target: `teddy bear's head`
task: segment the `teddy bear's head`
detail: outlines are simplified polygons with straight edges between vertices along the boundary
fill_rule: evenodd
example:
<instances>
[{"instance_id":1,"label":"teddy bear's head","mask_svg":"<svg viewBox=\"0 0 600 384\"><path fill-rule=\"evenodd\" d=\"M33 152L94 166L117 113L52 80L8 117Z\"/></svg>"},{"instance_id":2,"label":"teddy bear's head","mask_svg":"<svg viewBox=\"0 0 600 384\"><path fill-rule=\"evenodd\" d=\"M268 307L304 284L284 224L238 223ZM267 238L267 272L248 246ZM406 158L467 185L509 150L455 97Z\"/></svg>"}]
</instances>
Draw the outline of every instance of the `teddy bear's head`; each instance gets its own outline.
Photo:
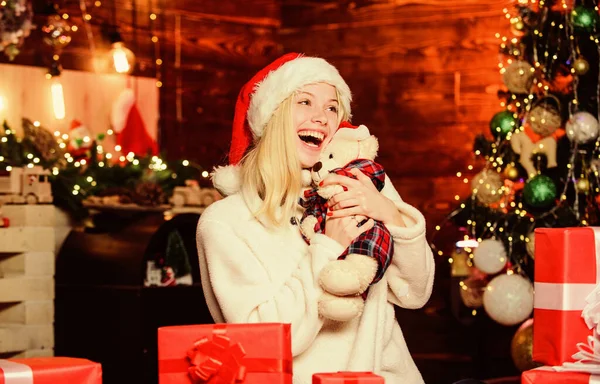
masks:
<instances>
[{"instance_id":1,"label":"teddy bear's head","mask_svg":"<svg viewBox=\"0 0 600 384\"><path fill-rule=\"evenodd\" d=\"M377 155L378 147L378 141L376 137L371 135L367 127L362 125L356 128L340 128L334 135L331 141L323 150L318 161L312 168L311 173L311 177L314 182L318 183L328 175L331 170L343 167L352 161L358 159L363 159L374 160Z\"/></svg>"}]
</instances>

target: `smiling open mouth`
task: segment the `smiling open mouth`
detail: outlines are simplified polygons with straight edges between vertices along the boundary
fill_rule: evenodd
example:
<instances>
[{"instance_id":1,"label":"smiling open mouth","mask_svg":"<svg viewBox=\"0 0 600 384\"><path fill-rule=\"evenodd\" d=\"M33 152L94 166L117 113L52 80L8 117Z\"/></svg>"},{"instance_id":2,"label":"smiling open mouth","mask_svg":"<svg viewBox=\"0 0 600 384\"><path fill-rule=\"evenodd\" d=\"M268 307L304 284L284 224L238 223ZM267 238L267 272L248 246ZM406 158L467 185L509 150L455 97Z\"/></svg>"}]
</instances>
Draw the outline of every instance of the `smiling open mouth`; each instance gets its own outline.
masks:
<instances>
[{"instance_id":1,"label":"smiling open mouth","mask_svg":"<svg viewBox=\"0 0 600 384\"><path fill-rule=\"evenodd\" d=\"M301 140L309 146L315 147L319 147L323 141L324 139L324 134L320 132L312 131L300 131L302 132L298 132L298 135Z\"/></svg>"}]
</instances>

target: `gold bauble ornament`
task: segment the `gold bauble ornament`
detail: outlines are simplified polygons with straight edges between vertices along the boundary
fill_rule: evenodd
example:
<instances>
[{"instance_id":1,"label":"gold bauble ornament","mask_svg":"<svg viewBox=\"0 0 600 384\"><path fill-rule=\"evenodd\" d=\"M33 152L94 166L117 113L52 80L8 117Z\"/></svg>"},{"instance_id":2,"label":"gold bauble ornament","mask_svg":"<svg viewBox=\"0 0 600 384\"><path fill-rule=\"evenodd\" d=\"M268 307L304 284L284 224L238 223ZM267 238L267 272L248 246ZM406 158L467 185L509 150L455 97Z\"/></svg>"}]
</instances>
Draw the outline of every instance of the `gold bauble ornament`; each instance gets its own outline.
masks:
<instances>
[{"instance_id":1,"label":"gold bauble ornament","mask_svg":"<svg viewBox=\"0 0 600 384\"><path fill-rule=\"evenodd\" d=\"M551 106L546 104L540 104L531 109L527 119L530 124L532 129L535 133L544 137L548 136L555 132L560 126L562 121L561 116L559 111Z\"/></svg>"},{"instance_id":2,"label":"gold bauble ornament","mask_svg":"<svg viewBox=\"0 0 600 384\"><path fill-rule=\"evenodd\" d=\"M590 186L589 180L586 178L584 177L577 180L575 185L576 189L579 193L585 193L589 192Z\"/></svg>"},{"instance_id":3,"label":"gold bauble ornament","mask_svg":"<svg viewBox=\"0 0 600 384\"><path fill-rule=\"evenodd\" d=\"M469 256L467 252L463 250L457 250L452 253L451 276L459 276L461 277L470 275L471 268L468 263L469 259Z\"/></svg>"},{"instance_id":4,"label":"gold bauble ornament","mask_svg":"<svg viewBox=\"0 0 600 384\"><path fill-rule=\"evenodd\" d=\"M509 163L504 170L504 177L508 179L513 181L517 180L519 176L519 172L517 168L513 165Z\"/></svg>"},{"instance_id":5,"label":"gold bauble ornament","mask_svg":"<svg viewBox=\"0 0 600 384\"><path fill-rule=\"evenodd\" d=\"M526 250L528 255L533 259L535 258L535 231L531 231L527 236L526 243Z\"/></svg>"},{"instance_id":6,"label":"gold bauble ornament","mask_svg":"<svg viewBox=\"0 0 600 384\"><path fill-rule=\"evenodd\" d=\"M587 73L589 69L589 63L582 57L577 58L573 63L573 70L574 68L576 74L579 75L583 75Z\"/></svg>"},{"instance_id":7,"label":"gold bauble ornament","mask_svg":"<svg viewBox=\"0 0 600 384\"><path fill-rule=\"evenodd\" d=\"M517 369L522 372L531 369L533 369L542 365L534 362L533 363L532 356L533 326L533 319L531 318L522 323L522 324L518 329L513 337L511 344L511 357Z\"/></svg>"},{"instance_id":8,"label":"gold bauble ornament","mask_svg":"<svg viewBox=\"0 0 600 384\"><path fill-rule=\"evenodd\" d=\"M475 176L472 181L472 189L478 201L484 204L489 204L497 202L502 198L504 190L503 188L504 184L500 175L496 172L492 170L484 170Z\"/></svg>"},{"instance_id":9,"label":"gold bauble ornament","mask_svg":"<svg viewBox=\"0 0 600 384\"><path fill-rule=\"evenodd\" d=\"M506 66L503 76L503 80L510 92L517 94L528 94L532 85L534 76L534 69L527 61L521 60L513 61L507 68Z\"/></svg>"},{"instance_id":10,"label":"gold bauble ornament","mask_svg":"<svg viewBox=\"0 0 600 384\"><path fill-rule=\"evenodd\" d=\"M460 295L463 302L466 307L471 308L478 308L482 307L483 303L483 295L486 289L487 281L481 278L476 277L472 276L460 282Z\"/></svg>"}]
</instances>

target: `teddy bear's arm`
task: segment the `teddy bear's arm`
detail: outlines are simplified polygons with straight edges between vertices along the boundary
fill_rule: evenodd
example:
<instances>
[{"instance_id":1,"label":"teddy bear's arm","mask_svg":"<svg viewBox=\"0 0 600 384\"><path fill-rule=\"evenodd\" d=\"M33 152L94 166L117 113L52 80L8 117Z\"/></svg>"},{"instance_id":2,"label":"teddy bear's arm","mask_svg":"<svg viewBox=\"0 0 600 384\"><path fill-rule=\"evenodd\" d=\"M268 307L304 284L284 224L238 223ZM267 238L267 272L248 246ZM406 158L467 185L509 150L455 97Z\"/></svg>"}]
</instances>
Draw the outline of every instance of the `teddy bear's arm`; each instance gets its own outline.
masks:
<instances>
[{"instance_id":1,"label":"teddy bear's arm","mask_svg":"<svg viewBox=\"0 0 600 384\"><path fill-rule=\"evenodd\" d=\"M318 222L317 218L312 215L310 215L305 217L302 221L300 225L300 230L303 235L308 239L310 240L314 237L315 233L316 233L315 228Z\"/></svg>"},{"instance_id":2,"label":"teddy bear's arm","mask_svg":"<svg viewBox=\"0 0 600 384\"><path fill-rule=\"evenodd\" d=\"M333 196L344 191L343 186L342 186L338 184L333 184L335 185L330 185L323 187L318 190L318 194L322 197L328 200Z\"/></svg>"}]
</instances>

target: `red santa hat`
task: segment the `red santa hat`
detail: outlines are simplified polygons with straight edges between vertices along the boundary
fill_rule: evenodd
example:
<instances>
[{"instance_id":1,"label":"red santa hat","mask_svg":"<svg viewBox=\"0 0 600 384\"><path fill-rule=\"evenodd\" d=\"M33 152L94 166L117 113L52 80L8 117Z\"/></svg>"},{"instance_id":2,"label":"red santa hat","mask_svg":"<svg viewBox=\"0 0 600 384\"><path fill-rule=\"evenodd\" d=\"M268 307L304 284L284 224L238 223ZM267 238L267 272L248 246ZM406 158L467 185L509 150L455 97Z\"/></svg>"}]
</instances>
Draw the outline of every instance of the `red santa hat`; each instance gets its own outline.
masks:
<instances>
[{"instance_id":1,"label":"red santa hat","mask_svg":"<svg viewBox=\"0 0 600 384\"><path fill-rule=\"evenodd\" d=\"M321 58L305 56L297 53L289 53L276 60L261 70L242 87L236 102L229 159L229 165L215 168L212 176L213 184L221 193L227 195L237 192L239 188L239 162L252 142L258 140L262 135L267 124L280 104L291 95L306 85L324 82L337 88L340 98L340 103L350 117L352 95L348 86L336 68Z\"/></svg>"}]
</instances>

